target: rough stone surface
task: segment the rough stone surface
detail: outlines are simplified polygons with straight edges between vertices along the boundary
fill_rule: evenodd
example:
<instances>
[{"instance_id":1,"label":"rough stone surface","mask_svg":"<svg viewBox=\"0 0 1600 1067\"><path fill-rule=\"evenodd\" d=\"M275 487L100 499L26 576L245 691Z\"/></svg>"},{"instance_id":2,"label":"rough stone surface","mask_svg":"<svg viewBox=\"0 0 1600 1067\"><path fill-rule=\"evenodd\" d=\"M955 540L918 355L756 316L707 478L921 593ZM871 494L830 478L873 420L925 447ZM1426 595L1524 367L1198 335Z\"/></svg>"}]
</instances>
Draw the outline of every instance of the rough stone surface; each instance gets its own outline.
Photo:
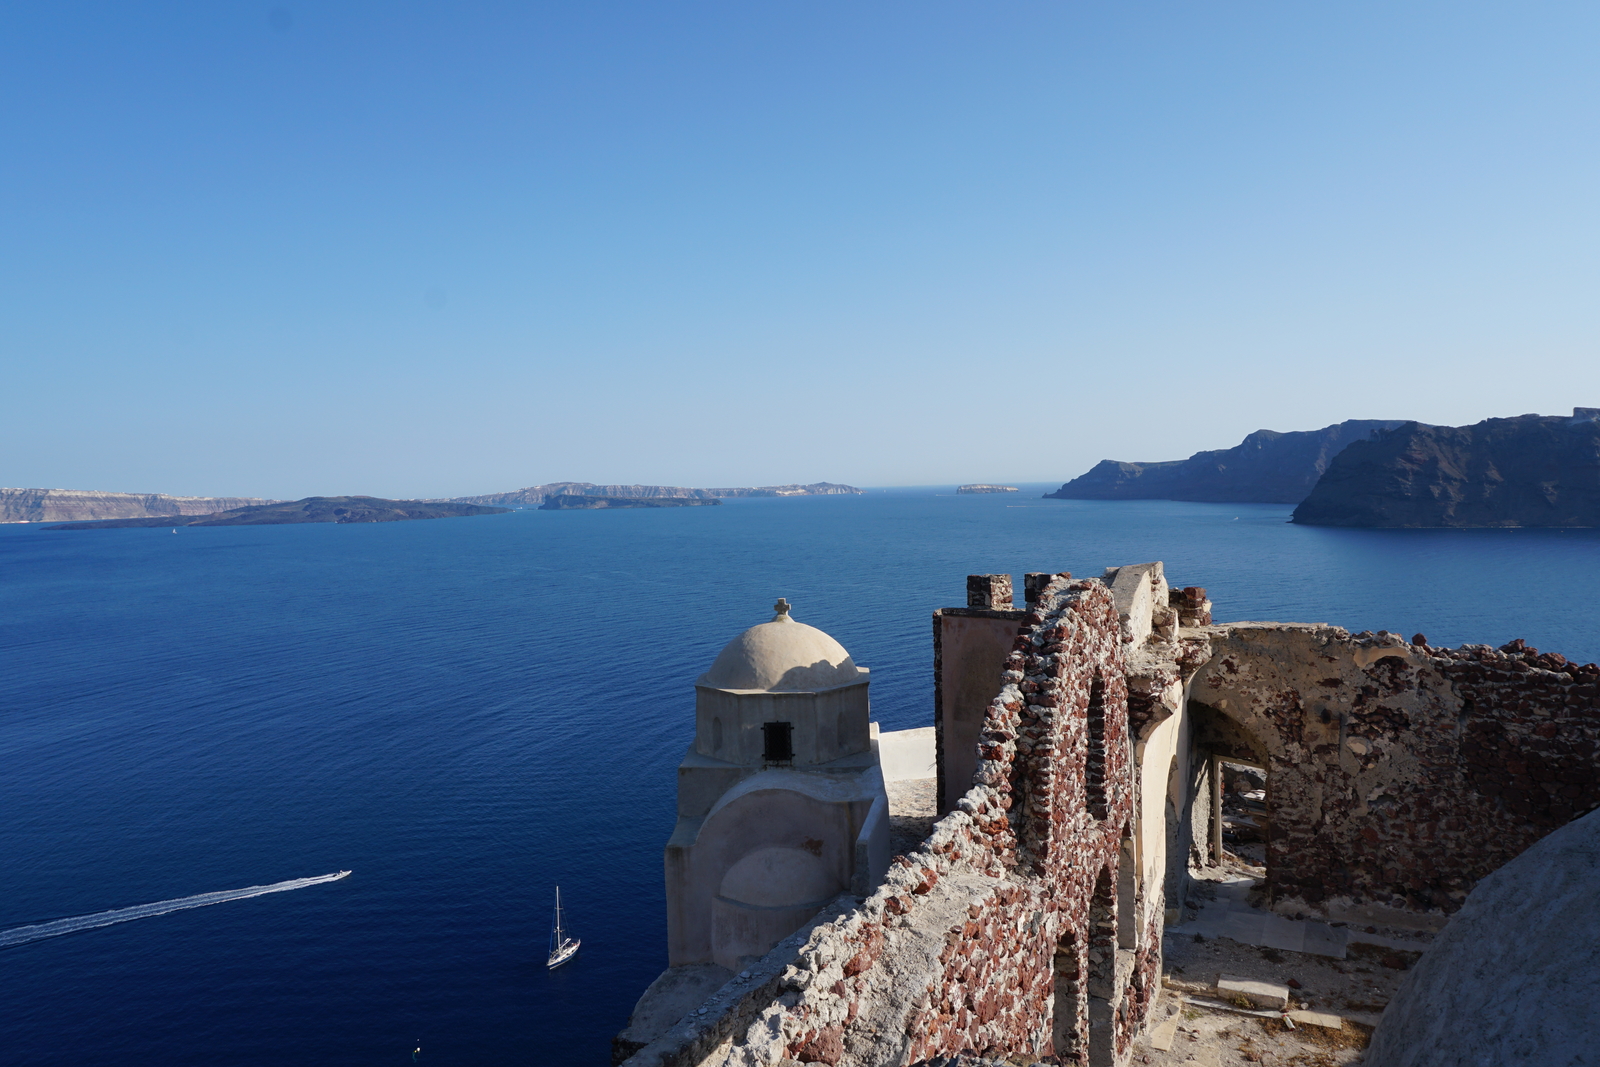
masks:
<instances>
[{"instance_id":1,"label":"rough stone surface","mask_svg":"<svg viewBox=\"0 0 1600 1067\"><path fill-rule=\"evenodd\" d=\"M1210 711L1196 714L1198 745L1267 767L1270 832L1267 849L1267 887L1274 907L1315 906L1335 918L1359 918L1361 908L1442 915L1457 910L1474 884L1577 815L1600 805L1600 667L1574 664L1515 641L1497 650L1479 644L1444 650L1382 632L1357 634L1322 624L1235 623L1210 629L1214 654L1193 679L1190 698Z\"/></svg>"},{"instance_id":2,"label":"rough stone surface","mask_svg":"<svg viewBox=\"0 0 1600 1067\"><path fill-rule=\"evenodd\" d=\"M613 1063L621 1063L645 1047L702 1004L734 976L733 972L714 964L692 964L667 969L648 987L637 1003L626 1028L613 1038Z\"/></svg>"},{"instance_id":3,"label":"rough stone surface","mask_svg":"<svg viewBox=\"0 0 1600 1067\"><path fill-rule=\"evenodd\" d=\"M1270 1008L1282 1008L1287 1005L1289 997L1289 988L1285 985L1231 975L1220 975L1217 984L1217 991L1225 997L1241 997L1248 1000L1255 1006Z\"/></svg>"},{"instance_id":4,"label":"rough stone surface","mask_svg":"<svg viewBox=\"0 0 1600 1067\"><path fill-rule=\"evenodd\" d=\"M1595 954L1600 934L1600 814L1591 814L1556 831L1483 881L1409 975L1381 1019L1365 1061L1368 1067L1429 1067L1433 1065L1573 1067L1597 1063L1595 1031L1600 1015L1595 993Z\"/></svg>"}]
</instances>

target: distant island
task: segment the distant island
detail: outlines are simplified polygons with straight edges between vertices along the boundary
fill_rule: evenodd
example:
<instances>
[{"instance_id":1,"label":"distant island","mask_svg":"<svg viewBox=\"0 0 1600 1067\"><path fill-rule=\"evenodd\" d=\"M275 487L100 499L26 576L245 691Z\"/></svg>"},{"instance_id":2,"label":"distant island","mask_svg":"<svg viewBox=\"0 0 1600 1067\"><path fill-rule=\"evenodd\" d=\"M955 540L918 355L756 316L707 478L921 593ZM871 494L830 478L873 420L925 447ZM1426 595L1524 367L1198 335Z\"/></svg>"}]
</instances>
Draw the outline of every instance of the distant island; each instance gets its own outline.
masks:
<instances>
[{"instance_id":1,"label":"distant island","mask_svg":"<svg viewBox=\"0 0 1600 1067\"><path fill-rule=\"evenodd\" d=\"M506 513L510 509L466 504L392 500L363 496L338 496L334 497L309 497L301 500L240 507L205 515L136 517L71 523L47 527L52 530L72 530L155 527L198 527L328 523L371 523Z\"/></svg>"},{"instance_id":2,"label":"distant island","mask_svg":"<svg viewBox=\"0 0 1600 1067\"><path fill-rule=\"evenodd\" d=\"M680 497L619 497L578 494L558 494L546 497L538 510L567 510L590 509L687 507L692 506L720 506L723 500L716 498Z\"/></svg>"},{"instance_id":3,"label":"distant island","mask_svg":"<svg viewBox=\"0 0 1600 1067\"><path fill-rule=\"evenodd\" d=\"M1280 432L1259 429L1234 448L1198 452L1184 460L1142 463L1105 460L1054 492L1045 494L1045 498L1106 500L1163 499L1205 502L1251 502L1296 504L1305 499L1334 458L1353 443L1370 437L1374 432L1405 425L1402 420L1350 420L1312 431Z\"/></svg>"},{"instance_id":4,"label":"distant island","mask_svg":"<svg viewBox=\"0 0 1600 1067\"><path fill-rule=\"evenodd\" d=\"M981 494L1004 493L1014 493L1019 491L1018 487L977 483L959 486L956 491L959 494Z\"/></svg>"},{"instance_id":5,"label":"distant island","mask_svg":"<svg viewBox=\"0 0 1600 1067\"><path fill-rule=\"evenodd\" d=\"M1600 408L1576 408L1572 417L1530 415L1485 421L1466 427L1445 427L1409 422L1366 441L1354 442L1335 458L1307 498L1294 511L1292 522L1305 525L1399 528L1476 527L1600 527Z\"/></svg>"},{"instance_id":6,"label":"distant island","mask_svg":"<svg viewBox=\"0 0 1600 1067\"><path fill-rule=\"evenodd\" d=\"M694 488L652 485L597 485L592 483L559 482L527 487L513 491L452 498L448 502L514 507L540 506L551 496L589 496L613 499L714 499L748 497L772 497L834 495L860 495L865 491L852 486L827 482L739 488Z\"/></svg>"},{"instance_id":7,"label":"distant island","mask_svg":"<svg viewBox=\"0 0 1600 1067\"><path fill-rule=\"evenodd\" d=\"M278 503L268 498L224 497L194 497L81 490L26 488L0 488L0 522L67 522L162 516L202 516L248 506Z\"/></svg>"}]
</instances>

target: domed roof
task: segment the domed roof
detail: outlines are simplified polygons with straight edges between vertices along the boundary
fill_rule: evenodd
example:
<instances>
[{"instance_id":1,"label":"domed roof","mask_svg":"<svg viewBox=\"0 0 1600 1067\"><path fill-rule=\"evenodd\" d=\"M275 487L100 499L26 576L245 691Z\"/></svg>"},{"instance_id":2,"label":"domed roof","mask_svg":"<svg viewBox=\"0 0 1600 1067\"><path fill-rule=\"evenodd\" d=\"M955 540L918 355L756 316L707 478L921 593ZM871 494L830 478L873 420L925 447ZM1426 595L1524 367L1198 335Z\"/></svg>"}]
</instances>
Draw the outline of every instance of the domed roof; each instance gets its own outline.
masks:
<instances>
[{"instance_id":1,"label":"domed roof","mask_svg":"<svg viewBox=\"0 0 1600 1067\"><path fill-rule=\"evenodd\" d=\"M719 689L777 691L819 691L866 680L868 672L855 665L846 649L820 629L791 620L788 603L780 598L774 620L748 628L725 647L709 669L695 684Z\"/></svg>"}]
</instances>

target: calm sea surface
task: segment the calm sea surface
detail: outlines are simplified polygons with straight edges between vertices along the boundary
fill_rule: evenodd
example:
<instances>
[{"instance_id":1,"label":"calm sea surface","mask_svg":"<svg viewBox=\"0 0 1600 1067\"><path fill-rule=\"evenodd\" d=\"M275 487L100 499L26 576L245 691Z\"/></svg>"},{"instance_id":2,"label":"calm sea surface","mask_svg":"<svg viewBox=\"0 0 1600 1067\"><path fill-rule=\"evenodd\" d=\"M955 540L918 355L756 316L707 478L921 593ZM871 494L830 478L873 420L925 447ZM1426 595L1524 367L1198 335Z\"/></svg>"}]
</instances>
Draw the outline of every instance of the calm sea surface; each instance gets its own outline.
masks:
<instances>
[{"instance_id":1,"label":"calm sea surface","mask_svg":"<svg viewBox=\"0 0 1600 1067\"><path fill-rule=\"evenodd\" d=\"M1528 641L1583 661L1600 658L1600 531L1348 531L1287 526L1284 506L1040 501L1037 488L1018 496L958 497L945 490L880 490L863 497L735 500L720 508L546 513L373 525L63 532L0 526L0 930L138 904L354 869L349 879L94 929L0 951L0 1062L22 1065L408 1064L471 1065L602 1064L638 993L666 962L660 852L672 826L676 764L691 737L694 680L725 642L787 596L797 619L825 628L872 670L874 715L888 730L931 724L930 611L963 604L966 573L1067 569L1088 576L1108 565L1164 559L1172 583L1208 586L1220 620L1285 619L1426 634L1433 643ZM583 952L562 970L544 969L551 899L558 883Z\"/></svg>"}]
</instances>

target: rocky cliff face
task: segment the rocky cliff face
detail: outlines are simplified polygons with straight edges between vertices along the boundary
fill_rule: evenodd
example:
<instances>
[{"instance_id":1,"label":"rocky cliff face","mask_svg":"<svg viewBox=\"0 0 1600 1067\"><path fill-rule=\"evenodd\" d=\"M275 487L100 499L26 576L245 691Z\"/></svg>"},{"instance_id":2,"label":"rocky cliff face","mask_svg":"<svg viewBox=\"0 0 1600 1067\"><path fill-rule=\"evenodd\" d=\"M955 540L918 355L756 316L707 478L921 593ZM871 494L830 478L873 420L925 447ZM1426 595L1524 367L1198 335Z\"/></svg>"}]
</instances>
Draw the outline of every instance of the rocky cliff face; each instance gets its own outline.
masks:
<instances>
[{"instance_id":1,"label":"rocky cliff face","mask_svg":"<svg viewBox=\"0 0 1600 1067\"><path fill-rule=\"evenodd\" d=\"M616 499L632 498L637 499L684 498L708 499L737 497L771 497L784 496L862 494L862 490L852 486L833 483L792 484L775 486L732 488L695 488L648 485L598 485L591 483L558 482L522 488L514 491L457 498L452 498L452 502L515 507L538 507L550 498L558 496L592 496Z\"/></svg>"},{"instance_id":2,"label":"rocky cliff face","mask_svg":"<svg viewBox=\"0 0 1600 1067\"><path fill-rule=\"evenodd\" d=\"M1046 497L1058 499L1160 499L1225 502L1297 503L1305 498L1333 458L1353 442L1369 437L1374 431L1403 425L1396 420L1350 420L1317 430L1284 433L1259 429L1234 448L1199 452L1185 460L1145 463L1106 460Z\"/></svg>"},{"instance_id":3,"label":"rocky cliff face","mask_svg":"<svg viewBox=\"0 0 1600 1067\"><path fill-rule=\"evenodd\" d=\"M464 504L385 499L362 496L311 497L296 501L246 506L219 513L195 516L140 517L72 523L48 527L53 530L81 530L178 526L191 527L325 523L367 523L457 517L506 513L505 508Z\"/></svg>"},{"instance_id":4,"label":"rocky cliff face","mask_svg":"<svg viewBox=\"0 0 1600 1067\"><path fill-rule=\"evenodd\" d=\"M1467 427L1440 427L1411 422L1371 440L1353 443L1335 459L1305 501L1295 510L1293 521L1300 524L1371 527L1600 527L1600 409L1579 409L1571 417L1528 415L1506 419L1490 419Z\"/></svg>"},{"instance_id":5,"label":"rocky cliff face","mask_svg":"<svg viewBox=\"0 0 1600 1067\"><path fill-rule=\"evenodd\" d=\"M204 515L237 508L275 502L260 498L212 498L54 489L0 488L0 522L57 522L165 516Z\"/></svg>"}]
</instances>

